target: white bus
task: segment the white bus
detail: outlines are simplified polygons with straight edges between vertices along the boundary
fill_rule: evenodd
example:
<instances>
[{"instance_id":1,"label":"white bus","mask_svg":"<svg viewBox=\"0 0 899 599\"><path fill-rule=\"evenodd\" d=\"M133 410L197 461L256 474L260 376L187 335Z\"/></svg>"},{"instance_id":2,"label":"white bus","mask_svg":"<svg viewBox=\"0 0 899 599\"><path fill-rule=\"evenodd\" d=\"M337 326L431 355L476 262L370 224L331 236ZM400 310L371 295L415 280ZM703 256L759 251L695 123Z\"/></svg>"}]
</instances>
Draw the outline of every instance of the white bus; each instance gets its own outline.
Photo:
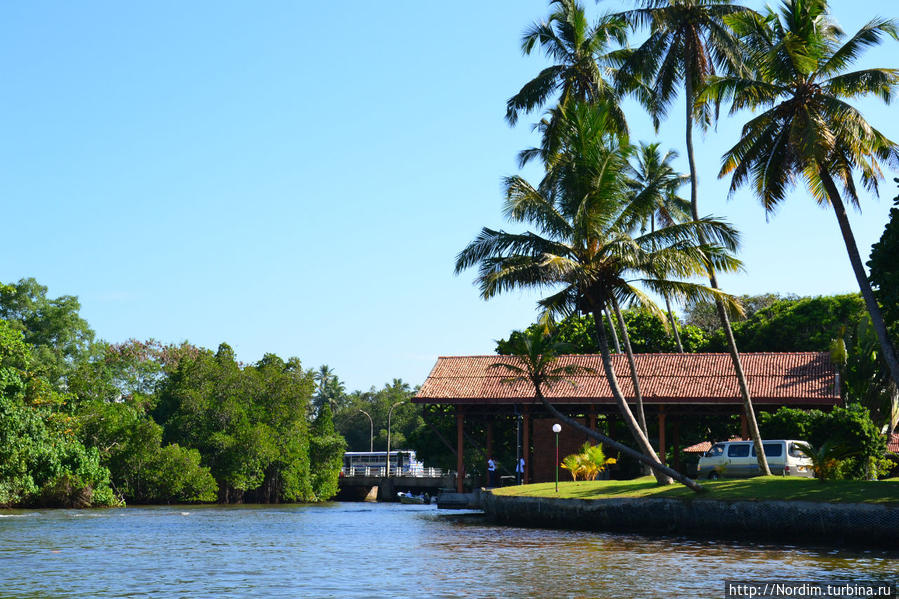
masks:
<instances>
[{"instance_id":1,"label":"white bus","mask_svg":"<svg viewBox=\"0 0 899 599\"><path fill-rule=\"evenodd\" d=\"M343 467L341 472L342 476L384 476L386 452L381 451L373 452L345 452L343 460ZM395 476L421 476L424 470L423 463L417 460L415 450L391 450L390 455L390 475Z\"/></svg>"}]
</instances>

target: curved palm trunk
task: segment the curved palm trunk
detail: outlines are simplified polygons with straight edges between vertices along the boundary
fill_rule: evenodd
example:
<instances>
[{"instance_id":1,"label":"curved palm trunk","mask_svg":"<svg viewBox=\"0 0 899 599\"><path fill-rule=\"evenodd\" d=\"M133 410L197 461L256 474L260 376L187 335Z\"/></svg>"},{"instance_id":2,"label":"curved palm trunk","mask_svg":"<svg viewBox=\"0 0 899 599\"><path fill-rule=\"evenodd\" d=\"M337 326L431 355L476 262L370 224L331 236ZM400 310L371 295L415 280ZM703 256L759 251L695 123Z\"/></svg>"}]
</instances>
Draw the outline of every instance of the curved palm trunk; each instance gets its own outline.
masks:
<instances>
[{"instance_id":1,"label":"curved palm trunk","mask_svg":"<svg viewBox=\"0 0 899 599\"><path fill-rule=\"evenodd\" d=\"M648 436L648 432L643 404L643 400L636 368L635 360L626 325L617 300L613 296L612 301L613 309L615 313L620 327L621 327L625 350L629 364L634 392L634 396L637 409L637 416L640 427L644 435Z\"/></svg>"},{"instance_id":2,"label":"curved palm trunk","mask_svg":"<svg viewBox=\"0 0 899 599\"><path fill-rule=\"evenodd\" d=\"M671 470L662 464L627 404L621 391L612 365L606 333L603 326L597 326L602 362L607 379L614 398L624 421L638 445L644 456L648 460L641 460L641 463L645 463L651 467L654 475L660 484L670 484L673 479L683 482L666 471ZM598 313L600 309L594 310L594 315Z\"/></svg>"},{"instance_id":3,"label":"curved palm trunk","mask_svg":"<svg viewBox=\"0 0 899 599\"><path fill-rule=\"evenodd\" d=\"M651 468L659 481L663 482L660 476L668 481L662 484L670 484L674 480L686 486L697 493L701 493L707 491L699 483L660 463L657 459L655 460L627 446L622 444L599 432L589 428L562 413L544 397L538 384L536 386L536 393L543 406L556 418L575 429L623 454L631 457Z\"/></svg>"},{"instance_id":4,"label":"curved palm trunk","mask_svg":"<svg viewBox=\"0 0 899 599\"><path fill-rule=\"evenodd\" d=\"M612 335L616 353L621 353L621 349L617 332L610 314L607 310L603 310L604 313L607 319Z\"/></svg>"},{"instance_id":5,"label":"curved palm trunk","mask_svg":"<svg viewBox=\"0 0 899 599\"><path fill-rule=\"evenodd\" d=\"M682 346L681 338L677 326L677 322L673 314L670 303L669 297L665 293L664 297L668 316L674 335L678 349L678 353L684 353L683 344Z\"/></svg>"},{"instance_id":6,"label":"curved palm trunk","mask_svg":"<svg viewBox=\"0 0 899 599\"><path fill-rule=\"evenodd\" d=\"M843 239L862 295L878 338L882 353L890 372L893 383L899 386L899 364L897 360L895 350L887 334L886 327L879 307L874 296L858 252L857 245L840 195L832 178L829 173L821 168L820 174L824 186L835 212Z\"/></svg>"},{"instance_id":7,"label":"curved palm trunk","mask_svg":"<svg viewBox=\"0 0 899 599\"><path fill-rule=\"evenodd\" d=\"M716 306L728 344L728 349L738 381L739 388L744 406L744 412L756 452L758 465L762 475L770 476L771 472L764 453L761 439L747 383L727 312L721 300L716 299ZM699 220L698 209L697 177L692 136L694 103L692 81L688 73L685 78L686 86L686 142L691 181L691 212L694 220ZM710 285L713 289L718 289L717 279L713 269L709 266L708 273Z\"/></svg>"}]
</instances>

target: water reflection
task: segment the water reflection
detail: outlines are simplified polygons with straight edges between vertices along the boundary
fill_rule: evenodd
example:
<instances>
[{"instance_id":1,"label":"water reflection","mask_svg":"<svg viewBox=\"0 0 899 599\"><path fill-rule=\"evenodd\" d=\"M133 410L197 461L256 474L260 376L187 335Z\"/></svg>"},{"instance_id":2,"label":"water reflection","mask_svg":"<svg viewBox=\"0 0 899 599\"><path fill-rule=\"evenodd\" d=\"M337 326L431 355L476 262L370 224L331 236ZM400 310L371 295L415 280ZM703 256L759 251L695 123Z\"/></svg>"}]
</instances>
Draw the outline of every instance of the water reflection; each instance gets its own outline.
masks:
<instances>
[{"instance_id":1,"label":"water reflection","mask_svg":"<svg viewBox=\"0 0 899 599\"><path fill-rule=\"evenodd\" d=\"M488 526L481 516L439 512L432 506L353 504L331 504L324 506L186 506L88 511L3 512L0 521L0 587L2 596L105 597L136 596L170 597L199 596L243 597L250 594L271 597L603 597L721 597L725 578L825 580L891 579L899 566L899 554L880 551L832 551L734 543Z\"/></svg>"}]
</instances>

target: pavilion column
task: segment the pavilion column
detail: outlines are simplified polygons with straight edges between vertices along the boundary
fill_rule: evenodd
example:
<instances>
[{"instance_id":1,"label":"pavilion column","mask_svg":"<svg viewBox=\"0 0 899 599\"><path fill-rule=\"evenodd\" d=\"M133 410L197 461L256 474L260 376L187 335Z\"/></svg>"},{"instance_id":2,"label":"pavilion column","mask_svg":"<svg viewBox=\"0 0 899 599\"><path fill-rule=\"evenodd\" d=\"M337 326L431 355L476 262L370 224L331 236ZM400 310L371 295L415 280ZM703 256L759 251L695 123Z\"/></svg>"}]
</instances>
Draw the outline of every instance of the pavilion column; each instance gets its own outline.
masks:
<instances>
[{"instance_id":1,"label":"pavilion column","mask_svg":"<svg viewBox=\"0 0 899 599\"><path fill-rule=\"evenodd\" d=\"M523 483L526 484L529 482L529 474L531 467L530 436L530 421L529 406L523 406L522 414L523 454L525 461L525 467L523 475Z\"/></svg>"},{"instance_id":2,"label":"pavilion column","mask_svg":"<svg viewBox=\"0 0 899 599\"><path fill-rule=\"evenodd\" d=\"M457 493L464 493L463 485L464 479L464 462L463 458L464 446L464 412L462 406L457 406L456 411L457 446Z\"/></svg>"},{"instance_id":3,"label":"pavilion column","mask_svg":"<svg viewBox=\"0 0 899 599\"><path fill-rule=\"evenodd\" d=\"M494 428L494 422L492 417L488 417L487 424L486 450L488 459L493 457L493 450Z\"/></svg>"},{"instance_id":4,"label":"pavilion column","mask_svg":"<svg viewBox=\"0 0 899 599\"><path fill-rule=\"evenodd\" d=\"M666 419L665 406L659 406L658 418L659 440L659 458L662 464L666 464L666 446L665 429Z\"/></svg>"},{"instance_id":5,"label":"pavilion column","mask_svg":"<svg viewBox=\"0 0 899 599\"><path fill-rule=\"evenodd\" d=\"M588 416L588 421L587 425L590 430L596 431L596 410L595 406L591 404L589 409Z\"/></svg>"},{"instance_id":6,"label":"pavilion column","mask_svg":"<svg viewBox=\"0 0 899 599\"><path fill-rule=\"evenodd\" d=\"M674 453L673 458L674 464L673 466L675 470L680 470L680 418L673 418L673 449Z\"/></svg>"},{"instance_id":7,"label":"pavilion column","mask_svg":"<svg viewBox=\"0 0 899 599\"><path fill-rule=\"evenodd\" d=\"M744 411L741 415L741 435L742 439L749 439L748 426L748 422Z\"/></svg>"}]
</instances>

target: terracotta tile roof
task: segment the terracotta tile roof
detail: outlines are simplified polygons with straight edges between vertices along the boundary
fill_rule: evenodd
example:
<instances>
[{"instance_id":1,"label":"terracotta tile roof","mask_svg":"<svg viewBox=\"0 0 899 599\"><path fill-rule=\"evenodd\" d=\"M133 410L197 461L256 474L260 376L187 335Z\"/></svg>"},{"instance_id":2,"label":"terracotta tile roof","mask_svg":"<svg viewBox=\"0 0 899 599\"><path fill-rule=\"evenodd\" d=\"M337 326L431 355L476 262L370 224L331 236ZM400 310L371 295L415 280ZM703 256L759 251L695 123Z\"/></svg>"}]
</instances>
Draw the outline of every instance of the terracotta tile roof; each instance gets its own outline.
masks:
<instances>
[{"instance_id":1,"label":"terracotta tile roof","mask_svg":"<svg viewBox=\"0 0 899 599\"><path fill-rule=\"evenodd\" d=\"M741 401L729 354L637 354L635 358L645 403L732 403ZM801 353L752 353L740 354L754 403L825 405L837 403L839 399L836 382L836 370L827 353L805 352ZM525 382L507 383L508 373L502 369L488 367L503 360L512 363L517 359L506 355L440 357L413 401L420 403L519 403L523 400L534 400L533 388ZM584 403L614 403L599 355L570 355L560 357L559 365L573 363L592 368L597 373L572 377L574 385L563 383L544 391L547 397L561 402ZM626 356L620 354L611 357L619 386L626 397L632 397L633 391Z\"/></svg>"},{"instance_id":2,"label":"terracotta tile roof","mask_svg":"<svg viewBox=\"0 0 899 599\"><path fill-rule=\"evenodd\" d=\"M893 433L888 437L887 452L890 453L899 454L899 433Z\"/></svg>"}]
</instances>

